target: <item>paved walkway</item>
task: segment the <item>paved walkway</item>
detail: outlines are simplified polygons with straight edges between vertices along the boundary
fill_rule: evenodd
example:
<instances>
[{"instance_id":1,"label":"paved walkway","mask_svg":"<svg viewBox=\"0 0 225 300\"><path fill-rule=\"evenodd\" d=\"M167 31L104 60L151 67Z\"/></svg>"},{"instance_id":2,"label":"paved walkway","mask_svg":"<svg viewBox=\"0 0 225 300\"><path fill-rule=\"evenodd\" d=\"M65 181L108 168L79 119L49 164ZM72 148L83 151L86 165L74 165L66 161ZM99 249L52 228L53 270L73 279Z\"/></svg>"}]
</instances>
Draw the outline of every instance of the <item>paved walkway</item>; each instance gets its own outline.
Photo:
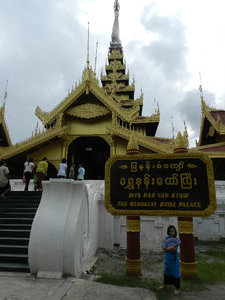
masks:
<instances>
[{"instance_id":1,"label":"paved walkway","mask_svg":"<svg viewBox=\"0 0 225 300\"><path fill-rule=\"evenodd\" d=\"M76 279L72 278L56 280L54 279L42 279L33 277L29 274L19 273L12 273L0 272L0 300L77 300L113 300L156 300L155 294L145 289L137 288L121 287L103 284L91 281L92 280Z\"/></svg>"}]
</instances>

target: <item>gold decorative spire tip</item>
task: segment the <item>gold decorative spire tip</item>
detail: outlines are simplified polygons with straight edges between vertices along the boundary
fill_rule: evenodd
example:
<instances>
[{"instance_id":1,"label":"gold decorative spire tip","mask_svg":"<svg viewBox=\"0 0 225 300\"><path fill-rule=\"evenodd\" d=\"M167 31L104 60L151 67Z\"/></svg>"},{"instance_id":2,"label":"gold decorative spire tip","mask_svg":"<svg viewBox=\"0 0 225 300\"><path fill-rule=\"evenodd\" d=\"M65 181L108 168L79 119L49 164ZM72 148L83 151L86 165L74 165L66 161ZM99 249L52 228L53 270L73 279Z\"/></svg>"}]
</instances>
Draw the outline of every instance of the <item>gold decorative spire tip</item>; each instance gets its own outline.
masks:
<instances>
[{"instance_id":1,"label":"gold decorative spire tip","mask_svg":"<svg viewBox=\"0 0 225 300\"><path fill-rule=\"evenodd\" d=\"M176 138L175 142L175 146L174 149L186 149L186 144L185 140L180 131L179 131Z\"/></svg>"},{"instance_id":2,"label":"gold decorative spire tip","mask_svg":"<svg viewBox=\"0 0 225 300\"><path fill-rule=\"evenodd\" d=\"M132 132L132 133L129 140L127 147L127 151L137 150L138 152L139 148L138 144L134 136L134 132Z\"/></svg>"}]
</instances>

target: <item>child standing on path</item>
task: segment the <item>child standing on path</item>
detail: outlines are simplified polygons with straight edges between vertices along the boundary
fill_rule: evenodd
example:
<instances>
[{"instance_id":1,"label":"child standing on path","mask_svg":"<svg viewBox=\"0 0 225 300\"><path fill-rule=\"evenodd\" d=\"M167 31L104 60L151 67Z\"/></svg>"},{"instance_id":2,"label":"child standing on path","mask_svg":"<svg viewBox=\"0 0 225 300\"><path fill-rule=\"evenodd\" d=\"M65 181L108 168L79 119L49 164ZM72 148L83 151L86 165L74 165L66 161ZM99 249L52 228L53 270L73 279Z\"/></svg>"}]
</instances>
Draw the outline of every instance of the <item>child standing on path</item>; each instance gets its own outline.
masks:
<instances>
[{"instance_id":1,"label":"child standing on path","mask_svg":"<svg viewBox=\"0 0 225 300\"><path fill-rule=\"evenodd\" d=\"M164 285L160 288L164 290L167 286L171 284L175 286L174 294L179 296L180 290L180 271L179 256L177 250L177 249L181 242L177 237L177 233L176 228L172 225L170 225L167 230L167 234L168 236L164 239L163 244L163 249L165 253L164 262Z\"/></svg>"}]
</instances>

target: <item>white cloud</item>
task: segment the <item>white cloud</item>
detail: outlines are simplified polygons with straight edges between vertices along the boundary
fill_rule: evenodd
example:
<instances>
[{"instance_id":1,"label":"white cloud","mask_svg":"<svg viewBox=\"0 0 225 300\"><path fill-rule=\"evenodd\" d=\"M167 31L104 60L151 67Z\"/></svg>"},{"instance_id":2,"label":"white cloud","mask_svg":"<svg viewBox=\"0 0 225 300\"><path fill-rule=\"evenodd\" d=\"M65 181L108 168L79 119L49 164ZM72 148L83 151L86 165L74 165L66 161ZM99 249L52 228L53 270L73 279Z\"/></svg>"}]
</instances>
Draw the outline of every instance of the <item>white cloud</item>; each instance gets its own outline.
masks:
<instances>
[{"instance_id":1,"label":"white cloud","mask_svg":"<svg viewBox=\"0 0 225 300\"><path fill-rule=\"evenodd\" d=\"M144 115L151 115L155 109L154 99L159 102L161 114L161 121L157 132L158 136L172 137L171 116L172 114L175 131L184 130L183 121L186 120L193 141L198 137L201 111L198 93L199 77L198 73L201 72L205 98L207 103L225 108L224 101L225 95L223 79L225 75L224 57L225 47L224 22L222 1L217 0L213 1L153 0L141 0L137 1L123 0L120 4L120 32L125 56L131 79L135 74L137 98L142 88L144 93ZM97 75L104 68L109 46L114 15L113 10L114 0L75 0L41 0L37 1L19 0L0 1L0 95L3 99L5 83L9 79L6 112L7 122L12 140L16 142L30 136L38 121L33 112L38 104L44 110L51 110L66 96L68 91L80 78L86 61L87 47L87 22L90 21L90 56L92 64L94 63L96 41L99 42L97 69Z\"/></svg>"}]
</instances>

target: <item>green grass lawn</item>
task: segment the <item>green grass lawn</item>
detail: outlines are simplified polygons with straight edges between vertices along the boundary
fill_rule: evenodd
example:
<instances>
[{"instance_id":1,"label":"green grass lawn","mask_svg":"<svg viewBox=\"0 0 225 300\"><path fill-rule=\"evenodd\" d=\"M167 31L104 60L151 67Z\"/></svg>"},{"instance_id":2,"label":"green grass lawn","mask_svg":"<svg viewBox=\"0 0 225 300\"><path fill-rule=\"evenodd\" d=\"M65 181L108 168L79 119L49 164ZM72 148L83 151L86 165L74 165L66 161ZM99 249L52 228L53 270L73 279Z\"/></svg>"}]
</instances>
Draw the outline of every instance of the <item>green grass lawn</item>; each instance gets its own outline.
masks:
<instances>
[{"instance_id":1,"label":"green grass lawn","mask_svg":"<svg viewBox=\"0 0 225 300\"><path fill-rule=\"evenodd\" d=\"M182 291L197 291L206 289L208 285L212 285L221 283L225 282L225 242L218 241L220 242L202 242L195 243L198 245L198 249L204 248L204 250L198 252L196 256L197 266L197 278L193 279L181 279L181 287ZM115 285L121 286L138 287L145 288L150 290L156 294L157 299L162 300L170 300L173 296L173 287L169 287L167 291L157 289L162 285L163 275L162 273L162 280L156 280L151 278L130 276L126 275L125 271L121 273L121 269L117 275L115 272L111 273L110 270L106 273L99 273L100 277L96 280L99 282Z\"/></svg>"}]
</instances>

